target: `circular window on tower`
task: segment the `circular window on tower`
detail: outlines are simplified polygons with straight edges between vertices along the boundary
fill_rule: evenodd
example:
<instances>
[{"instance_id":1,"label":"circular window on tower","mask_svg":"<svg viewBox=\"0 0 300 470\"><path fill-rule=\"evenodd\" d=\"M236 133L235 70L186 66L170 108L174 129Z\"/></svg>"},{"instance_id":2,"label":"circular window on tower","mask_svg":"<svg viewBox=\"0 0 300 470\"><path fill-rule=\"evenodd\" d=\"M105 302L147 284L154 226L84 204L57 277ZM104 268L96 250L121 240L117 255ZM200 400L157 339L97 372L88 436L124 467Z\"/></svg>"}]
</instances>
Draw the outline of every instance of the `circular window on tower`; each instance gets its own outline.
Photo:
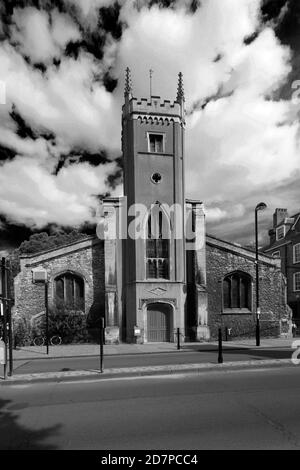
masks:
<instances>
[{"instance_id":1,"label":"circular window on tower","mask_svg":"<svg viewBox=\"0 0 300 470\"><path fill-rule=\"evenodd\" d=\"M162 180L162 175L160 173L156 172L151 175L151 181L155 184L157 184L161 182Z\"/></svg>"}]
</instances>

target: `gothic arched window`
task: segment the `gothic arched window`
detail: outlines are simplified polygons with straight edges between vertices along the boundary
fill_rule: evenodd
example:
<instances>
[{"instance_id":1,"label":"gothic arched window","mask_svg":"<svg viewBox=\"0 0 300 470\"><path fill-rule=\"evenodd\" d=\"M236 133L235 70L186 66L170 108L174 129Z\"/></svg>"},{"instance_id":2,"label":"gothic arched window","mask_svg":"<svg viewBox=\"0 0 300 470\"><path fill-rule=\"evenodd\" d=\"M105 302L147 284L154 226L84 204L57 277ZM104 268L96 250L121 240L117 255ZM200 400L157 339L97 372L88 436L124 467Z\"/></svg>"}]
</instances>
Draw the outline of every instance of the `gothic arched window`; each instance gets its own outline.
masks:
<instances>
[{"instance_id":1,"label":"gothic arched window","mask_svg":"<svg viewBox=\"0 0 300 470\"><path fill-rule=\"evenodd\" d=\"M84 281L81 277L71 273L64 273L55 278L54 282L55 296L56 307L62 307L65 309L72 310L77 309L84 310Z\"/></svg>"},{"instance_id":2,"label":"gothic arched window","mask_svg":"<svg viewBox=\"0 0 300 470\"><path fill-rule=\"evenodd\" d=\"M250 275L242 272L237 271L226 276L223 281L223 305L224 309L244 309L251 310L251 300L252 284Z\"/></svg>"},{"instance_id":3,"label":"gothic arched window","mask_svg":"<svg viewBox=\"0 0 300 470\"><path fill-rule=\"evenodd\" d=\"M160 207L157 204L151 211L147 223L146 252L146 277L151 279L169 279L169 222L167 218Z\"/></svg>"}]
</instances>

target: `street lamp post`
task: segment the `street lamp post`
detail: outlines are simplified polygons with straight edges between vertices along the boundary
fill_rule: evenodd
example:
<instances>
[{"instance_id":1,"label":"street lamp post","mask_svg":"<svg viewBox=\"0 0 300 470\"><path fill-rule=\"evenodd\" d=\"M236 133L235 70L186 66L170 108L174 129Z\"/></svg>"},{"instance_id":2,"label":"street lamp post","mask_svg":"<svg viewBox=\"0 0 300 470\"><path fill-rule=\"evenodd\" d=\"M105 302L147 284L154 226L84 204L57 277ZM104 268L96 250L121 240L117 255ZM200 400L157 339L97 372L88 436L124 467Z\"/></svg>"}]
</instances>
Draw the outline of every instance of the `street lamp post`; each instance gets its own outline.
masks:
<instances>
[{"instance_id":1,"label":"street lamp post","mask_svg":"<svg viewBox=\"0 0 300 470\"><path fill-rule=\"evenodd\" d=\"M256 346L260 346L260 312L259 291L259 271L258 248L258 217L257 215L258 211L266 209L267 205L265 203L261 202L255 208L255 249L256 257L255 261L256 267Z\"/></svg>"},{"instance_id":2,"label":"street lamp post","mask_svg":"<svg viewBox=\"0 0 300 470\"><path fill-rule=\"evenodd\" d=\"M49 353L49 317L48 296L48 284L49 280L48 279L47 272L44 268L40 267L36 267L38 268L33 268L32 273L32 279L33 283L41 283L45 285L44 296L45 309L46 329L46 350L47 356Z\"/></svg>"}]
</instances>

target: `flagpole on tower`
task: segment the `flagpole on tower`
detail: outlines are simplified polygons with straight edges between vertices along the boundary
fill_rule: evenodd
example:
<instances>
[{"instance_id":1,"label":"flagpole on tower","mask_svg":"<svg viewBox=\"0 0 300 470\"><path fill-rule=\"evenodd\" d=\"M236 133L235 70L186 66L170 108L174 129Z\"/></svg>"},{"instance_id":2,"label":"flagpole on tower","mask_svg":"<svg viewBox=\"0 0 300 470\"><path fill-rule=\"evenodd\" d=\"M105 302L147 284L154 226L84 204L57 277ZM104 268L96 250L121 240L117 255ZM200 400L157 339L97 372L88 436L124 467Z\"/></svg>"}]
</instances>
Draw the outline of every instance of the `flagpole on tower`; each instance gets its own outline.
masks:
<instances>
[{"instance_id":1,"label":"flagpole on tower","mask_svg":"<svg viewBox=\"0 0 300 470\"><path fill-rule=\"evenodd\" d=\"M150 67L149 73L150 81L150 99L151 101L152 91L152 79L153 71Z\"/></svg>"}]
</instances>

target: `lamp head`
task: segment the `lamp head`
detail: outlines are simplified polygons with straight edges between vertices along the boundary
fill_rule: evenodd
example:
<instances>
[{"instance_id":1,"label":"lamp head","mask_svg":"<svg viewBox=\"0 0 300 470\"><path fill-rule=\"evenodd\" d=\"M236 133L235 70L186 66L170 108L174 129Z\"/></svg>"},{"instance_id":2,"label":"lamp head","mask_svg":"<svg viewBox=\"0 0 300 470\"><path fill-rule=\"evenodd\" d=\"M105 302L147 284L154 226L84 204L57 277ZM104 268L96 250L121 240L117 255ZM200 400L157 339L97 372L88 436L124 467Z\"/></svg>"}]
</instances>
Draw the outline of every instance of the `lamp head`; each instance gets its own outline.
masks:
<instances>
[{"instance_id":1,"label":"lamp head","mask_svg":"<svg viewBox=\"0 0 300 470\"><path fill-rule=\"evenodd\" d=\"M255 209L255 211L263 210L267 208L267 206L264 202L260 202L259 205L258 203Z\"/></svg>"}]
</instances>

